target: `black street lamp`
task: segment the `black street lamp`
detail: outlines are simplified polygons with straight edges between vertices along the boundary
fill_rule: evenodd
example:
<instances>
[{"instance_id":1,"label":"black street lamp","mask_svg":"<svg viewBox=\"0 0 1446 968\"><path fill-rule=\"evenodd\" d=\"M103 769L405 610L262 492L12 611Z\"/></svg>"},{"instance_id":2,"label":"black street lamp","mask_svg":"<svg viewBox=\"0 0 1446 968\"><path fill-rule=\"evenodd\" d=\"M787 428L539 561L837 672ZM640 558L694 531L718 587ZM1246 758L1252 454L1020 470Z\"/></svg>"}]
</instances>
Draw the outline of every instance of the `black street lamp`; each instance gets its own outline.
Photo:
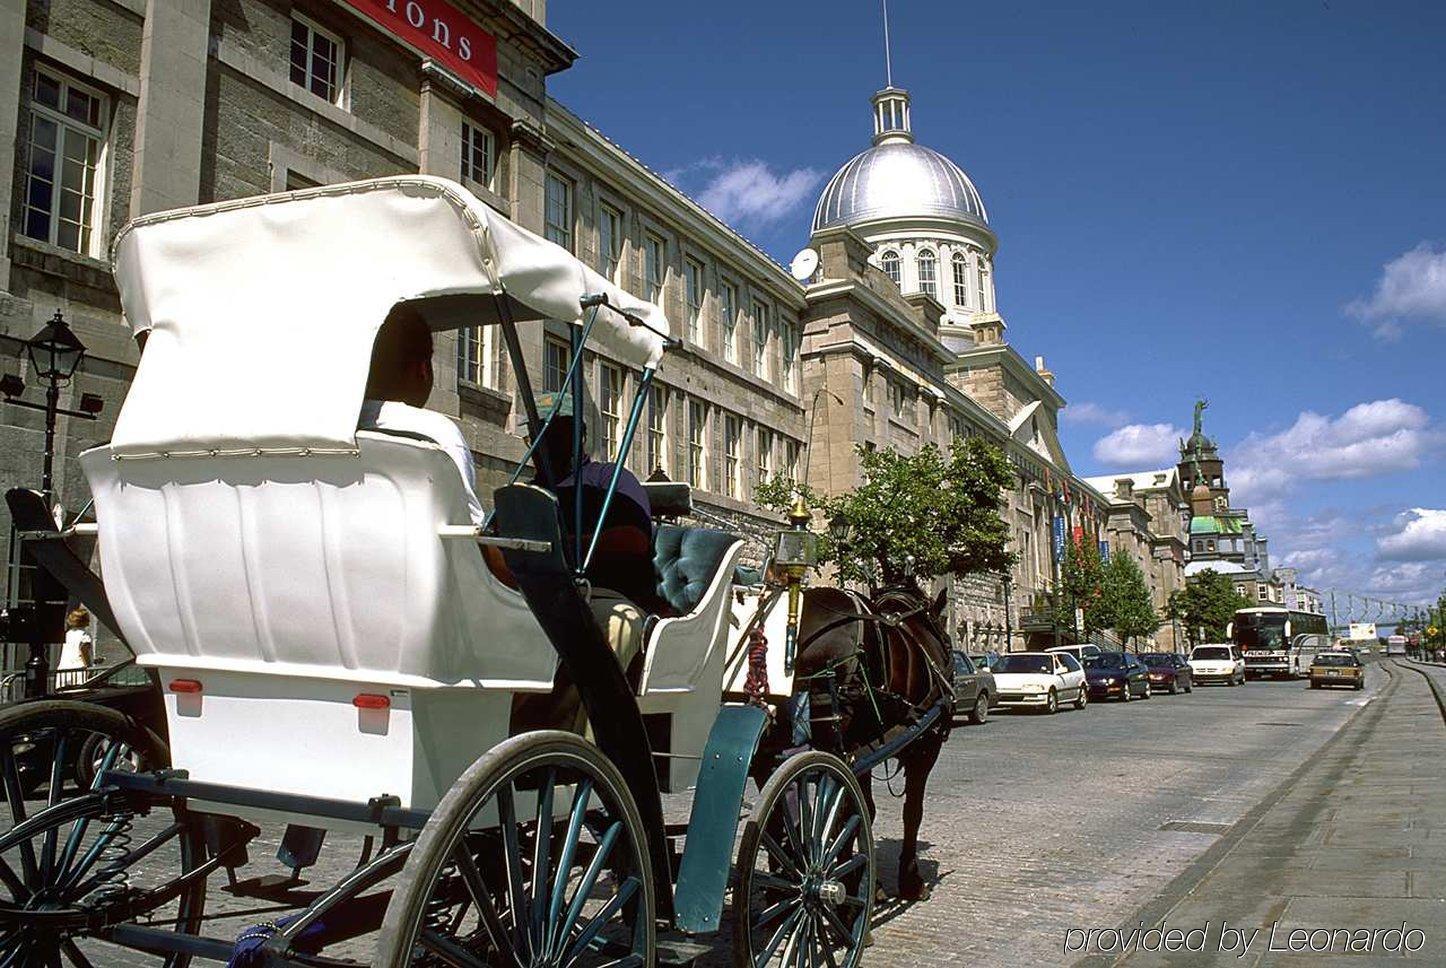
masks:
<instances>
[{"instance_id":1,"label":"black street lamp","mask_svg":"<svg viewBox=\"0 0 1446 968\"><path fill-rule=\"evenodd\" d=\"M104 400L97 394L83 393L77 410L59 407L60 388L70 382L87 349L57 310L52 318L25 346L31 369L37 378L47 383L45 404L20 399L26 385L19 376L9 374L0 379L0 390L6 404L45 412L45 430L41 488L48 506L56 499L53 476L57 417L62 414L93 421L102 410ZM34 603L30 626L29 658L26 664L26 697L43 696L47 691L49 643L59 638L61 623L58 619L65 605L66 590L26 552L22 543L22 563L29 566L31 576L30 597Z\"/></svg>"},{"instance_id":2,"label":"black street lamp","mask_svg":"<svg viewBox=\"0 0 1446 968\"><path fill-rule=\"evenodd\" d=\"M1011 603L1012 575L1011 570L1006 569L1003 576L1004 616L1004 652L1012 651L1012 631Z\"/></svg>"}]
</instances>

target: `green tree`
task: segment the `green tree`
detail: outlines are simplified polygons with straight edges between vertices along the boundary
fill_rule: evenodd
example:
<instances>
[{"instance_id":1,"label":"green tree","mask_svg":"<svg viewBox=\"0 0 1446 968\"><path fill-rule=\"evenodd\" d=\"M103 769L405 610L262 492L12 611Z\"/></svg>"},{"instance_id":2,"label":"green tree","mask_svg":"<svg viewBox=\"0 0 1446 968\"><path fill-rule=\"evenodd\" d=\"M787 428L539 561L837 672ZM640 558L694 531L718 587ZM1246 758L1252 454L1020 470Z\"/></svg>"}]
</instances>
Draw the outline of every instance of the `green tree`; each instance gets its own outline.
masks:
<instances>
[{"instance_id":1,"label":"green tree","mask_svg":"<svg viewBox=\"0 0 1446 968\"><path fill-rule=\"evenodd\" d=\"M841 580L874 586L898 584L913 580L923 584L939 576L1003 571L1014 562L1007 547L1011 531L1000 515L1003 491L1014 483L1014 471L1000 447L978 437L954 441L947 452L932 444L909 456L886 450L857 449L861 480L856 489L825 499L805 485L780 476L759 484L755 497L761 505L783 513L791 507L797 494L802 493L809 507L831 521L841 518L849 525L849 538L839 548L825 535L820 542L820 563L836 563Z\"/></svg>"},{"instance_id":2,"label":"green tree","mask_svg":"<svg viewBox=\"0 0 1446 968\"><path fill-rule=\"evenodd\" d=\"M1183 622L1189 641L1224 641L1226 627L1237 610L1251 606L1249 600L1235 591L1233 581L1227 576L1207 568L1193 577L1185 589L1175 592L1170 599L1169 616ZM1198 639L1202 627L1204 631L1204 639Z\"/></svg>"},{"instance_id":3,"label":"green tree","mask_svg":"<svg viewBox=\"0 0 1446 968\"><path fill-rule=\"evenodd\" d=\"M1160 618L1154 608L1145 575L1133 556L1117 552L1103 567L1098 611L1101 624L1114 630L1123 642L1127 642L1152 633L1160 626Z\"/></svg>"},{"instance_id":4,"label":"green tree","mask_svg":"<svg viewBox=\"0 0 1446 968\"><path fill-rule=\"evenodd\" d=\"M1097 545L1091 541L1066 540L1063 559L1060 565L1060 584L1055 598L1056 620L1063 628L1075 629L1076 608L1083 612L1084 633L1089 634L1107 627L1098 609L1101 589L1102 567Z\"/></svg>"}]
</instances>

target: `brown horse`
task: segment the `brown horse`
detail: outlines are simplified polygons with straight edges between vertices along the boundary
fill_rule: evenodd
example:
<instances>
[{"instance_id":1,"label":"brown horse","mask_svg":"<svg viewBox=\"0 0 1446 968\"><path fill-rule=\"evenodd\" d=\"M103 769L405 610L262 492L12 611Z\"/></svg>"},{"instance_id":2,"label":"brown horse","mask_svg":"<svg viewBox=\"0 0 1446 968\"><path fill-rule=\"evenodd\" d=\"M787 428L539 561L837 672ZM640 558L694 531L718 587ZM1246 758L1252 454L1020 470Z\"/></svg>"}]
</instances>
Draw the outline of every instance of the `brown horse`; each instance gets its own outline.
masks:
<instances>
[{"instance_id":1,"label":"brown horse","mask_svg":"<svg viewBox=\"0 0 1446 968\"><path fill-rule=\"evenodd\" d=\"M917 588L889 587L870 597L837 588L817 587L805 591L798 635L795 688L808 690L811 745L847 756L864 756L905 732L940 702L947 704L943 714L895 754L904 775L903 840L899 861L899 896L908 899L927 898L929 891L918 871L917 844L927 781L950 730L952 701L950 641L940 622L945 594L930 602ZM861 777L871 813L873 809L871 776Z\"/></svg>"}]
</instances>

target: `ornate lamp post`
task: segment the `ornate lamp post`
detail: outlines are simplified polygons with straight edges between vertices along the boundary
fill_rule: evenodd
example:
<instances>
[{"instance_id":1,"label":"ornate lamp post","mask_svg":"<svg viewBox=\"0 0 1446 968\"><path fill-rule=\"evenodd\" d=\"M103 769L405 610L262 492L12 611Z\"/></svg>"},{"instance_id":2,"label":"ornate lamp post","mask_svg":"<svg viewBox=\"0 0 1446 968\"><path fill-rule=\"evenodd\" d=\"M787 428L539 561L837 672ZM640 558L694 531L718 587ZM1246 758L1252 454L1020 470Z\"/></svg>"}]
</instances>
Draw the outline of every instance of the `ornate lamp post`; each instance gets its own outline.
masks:
<instances>
[{"instance_id":1,"label":"ornate lamp post","mask_svg":"<svg viewBox=\"0 0 1446 968\"><path fill-rule=\"evenodd\" d=\"M6 403L23 408L42 411L45 415L44 442L41 488L49 505L55 500L54 471L55 440L57 419L60 414L93 421L102 410L103 400L98 394L82 393L78 411L59 406L60 388L70 381L86 352L85 346L66 323L58 309L52 318L25 346L32 373L47 383L45 404L20 399L26 387L21 378L13 374L0 378L0 390ZM30 656L26 664L26 696L42 696L46 692L48 673L48 648L50 641L59 638L59 611L65 606L65 590L24 551L22 545L22 563L29 566L31 577L31 598L35 606L28 620Z\"/></svg>"},{"instance_id":2,"label":"ornate lamp post","mask_svg":"<svg viewBox=\"0 0 1446 968\"><path fill-rule=\"evenodd\" d=\"M797 633L801 604L801 589L806 572L817 562L817 536L807 528L812 517L800 493L788 514L789 527L776 532L773 562L787 577L788 599L788 617L785 642L785 672L792 673L796 656Z\"/></svg>"}]
</instances>

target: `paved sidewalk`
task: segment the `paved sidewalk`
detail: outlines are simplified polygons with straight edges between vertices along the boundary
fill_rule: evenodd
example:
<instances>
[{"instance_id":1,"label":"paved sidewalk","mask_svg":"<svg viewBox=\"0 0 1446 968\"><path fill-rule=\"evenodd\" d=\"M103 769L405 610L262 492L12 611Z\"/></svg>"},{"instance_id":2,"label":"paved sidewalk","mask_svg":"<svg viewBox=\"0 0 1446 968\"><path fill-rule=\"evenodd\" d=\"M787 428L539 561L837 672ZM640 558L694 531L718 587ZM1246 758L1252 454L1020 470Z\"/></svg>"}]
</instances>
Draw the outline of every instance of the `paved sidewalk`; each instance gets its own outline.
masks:
<instances>
[{"instance_id":1,"label":"paved sidewalk","mask_svg":"<svg viewBox=\"0 0 1446 968\"><path fill-rule=\"evenodd\" d=\"M1116 938L1096 935L1080 965L1123 964L1135 968L1157 965L1371 965L1407 961L1446 965L1446 724L1424 674L1403 665L1380 663L1374 671L1392 676L1384 691L1279 792L1241 822L1240 826L1124 926L1126 950L1121 958ZM1144 944L1129 944L1129 930L1155 928L1179 930L1174 954L1162 949L1169 934L1140 934Z\"/></svg>"}]
</instances>

